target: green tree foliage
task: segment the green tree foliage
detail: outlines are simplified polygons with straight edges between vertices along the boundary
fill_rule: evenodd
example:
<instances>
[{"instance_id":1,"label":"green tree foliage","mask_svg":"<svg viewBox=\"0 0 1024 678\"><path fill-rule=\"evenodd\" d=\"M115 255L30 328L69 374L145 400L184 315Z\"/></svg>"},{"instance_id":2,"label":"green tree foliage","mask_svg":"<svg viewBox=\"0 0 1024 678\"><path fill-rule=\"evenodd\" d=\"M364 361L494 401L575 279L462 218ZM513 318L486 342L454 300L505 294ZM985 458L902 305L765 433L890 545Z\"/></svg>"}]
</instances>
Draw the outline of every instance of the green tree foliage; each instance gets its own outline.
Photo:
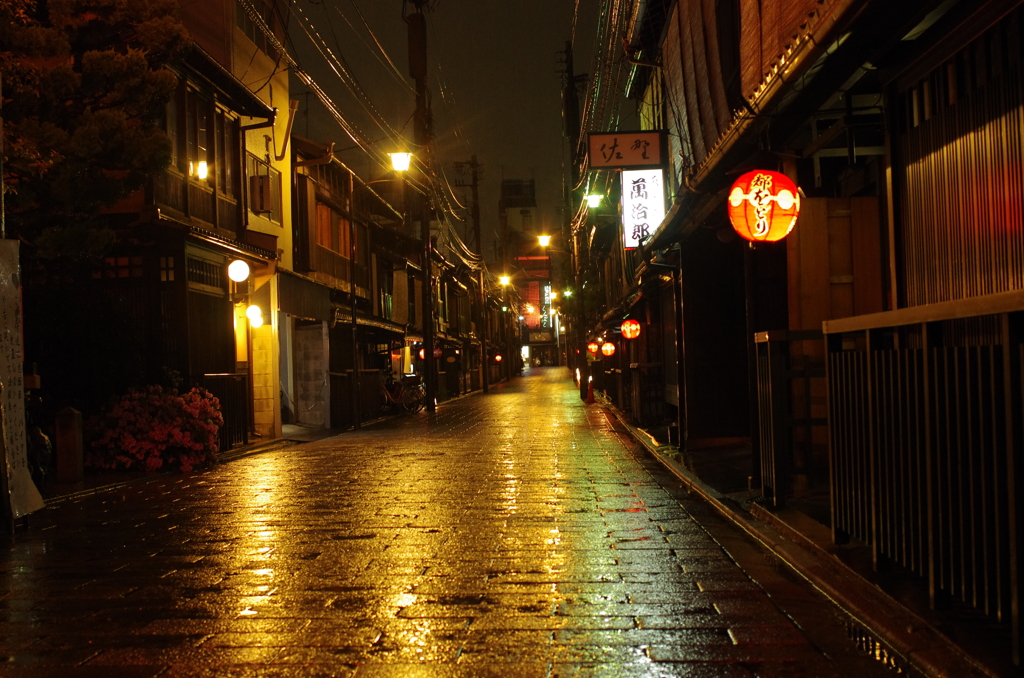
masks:
<instances>
[{"instance_id":1,"label":"green tree foliage","mask_svg":"<svg viewBox=\"0 0 1024 678\"><path fill-rule=\"evenodd\" d=\"M181 56L189 41L185 30L176 17L176 0L0 0L0 72L2 76L5 144L4 183L8 237L18 237L37 246L40 256L82 259L101 255L113 240L113 233L98 213L143 186L147 179L168 165L170 154L169 140L159 127L162 112L179 79L168 66Z\"/></svg>"}]
</instances>

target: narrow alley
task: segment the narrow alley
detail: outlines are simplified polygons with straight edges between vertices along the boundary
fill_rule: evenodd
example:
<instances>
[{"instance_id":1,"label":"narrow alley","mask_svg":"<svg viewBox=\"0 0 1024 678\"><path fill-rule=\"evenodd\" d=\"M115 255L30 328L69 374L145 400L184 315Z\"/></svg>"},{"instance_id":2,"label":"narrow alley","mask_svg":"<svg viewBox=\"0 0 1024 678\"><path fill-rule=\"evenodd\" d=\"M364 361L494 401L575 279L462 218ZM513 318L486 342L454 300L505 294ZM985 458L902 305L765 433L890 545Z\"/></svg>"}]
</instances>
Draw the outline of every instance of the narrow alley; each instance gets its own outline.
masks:
<instances>
[{"instance_id":1,"label":"narrow alley","mask_svg":"<svg viewBox=\"0 0 1024 678\"><path fill-rule=\"evenodd\" d=\"M7 543L0 565L0 676L111 676L171 678L181 676L704 676L709 677L890 675L845 639L842 615L782 568L640 452L616 428L604 408L582 403L564 368L531 369L523 379L445 404L432 416L423 411L328 439L242 458L204 472L170 476L53 503Z\"/></svg>"}]
</instances>

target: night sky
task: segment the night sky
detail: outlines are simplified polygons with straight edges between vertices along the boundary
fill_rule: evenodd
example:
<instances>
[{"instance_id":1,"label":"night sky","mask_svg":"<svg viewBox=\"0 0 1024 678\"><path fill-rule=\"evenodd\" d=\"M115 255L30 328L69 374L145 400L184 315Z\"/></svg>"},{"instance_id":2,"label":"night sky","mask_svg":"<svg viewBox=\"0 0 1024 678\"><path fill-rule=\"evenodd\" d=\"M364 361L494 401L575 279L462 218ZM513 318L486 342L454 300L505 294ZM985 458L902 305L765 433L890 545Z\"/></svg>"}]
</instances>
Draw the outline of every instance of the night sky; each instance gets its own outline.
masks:
<instances>
[{"instance_id":1,"label":"night sky","mask_svg":"<svg viewBox=\"0 0 1024 678\"><path fill-rule=\"evenodd\" d=\"M485 254L490 260L498 224L499 187L502 179L535 179L540 223L554 233L562 220L563 164L568 155L562 132L561 70L566 42L571 39L575 0L518 0L512 3L481 0L434 0L427 12L429 79L435 131L436 162L454 184L458 179L452 164L475 156L484 167L481 185L481 215ZM412 140L415 99L408 71L406 25L402 18L403 0L296 0L290 34L301 67L327 91L345 116L361 130L366 138L387 153L395 144L390 126ZM371 165L298 78L292 79L292 96L301 102L294 132L318 141L335 141L339 158L365 179L379 178L384 170ZM599 0L581 0L575 45L575 72L588 72ZM376 114L368 114L315 48L307 32L322 41L321 48L338 55L358 82ZM382 63L383 57L374 47L371 30L403 77Z\"/></svg>"}]
</instances>

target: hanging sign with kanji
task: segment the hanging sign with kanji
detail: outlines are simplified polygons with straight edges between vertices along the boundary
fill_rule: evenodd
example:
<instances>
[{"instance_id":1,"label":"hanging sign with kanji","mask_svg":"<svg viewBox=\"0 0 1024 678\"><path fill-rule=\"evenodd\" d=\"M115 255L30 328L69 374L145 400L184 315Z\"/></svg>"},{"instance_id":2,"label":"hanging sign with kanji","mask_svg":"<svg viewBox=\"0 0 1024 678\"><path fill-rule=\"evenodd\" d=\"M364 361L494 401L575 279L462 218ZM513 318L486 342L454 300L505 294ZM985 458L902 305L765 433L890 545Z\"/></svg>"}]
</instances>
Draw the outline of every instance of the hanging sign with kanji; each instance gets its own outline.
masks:
<instances>
[{"instance_id":1,"label":"hanging sign with kanji","mask_svg":"<svg viewBox=\"0 0 1024 678\"><path fill-rule=\"evenodd\" d=\"M650 238L661 223L665 216L665 204L663 178L663 169L648 169L646 170L623 170L622 175L622 219L624 248L629 249L641 247L646 240Z\"/></svg>"},{"instance_id":2,"label":"hanging sign with kanji","mask_svg":"<svg viewBox=\"0 0 1024 678\"><path fill-rule=\"evenodd\" d=\"M612 132L590 133L588 137L589 165L590 169L619 169L649 167L664 167L666 163L666 136L664 131L627 131L623 132Z\"/></svg>"}]
</instances>

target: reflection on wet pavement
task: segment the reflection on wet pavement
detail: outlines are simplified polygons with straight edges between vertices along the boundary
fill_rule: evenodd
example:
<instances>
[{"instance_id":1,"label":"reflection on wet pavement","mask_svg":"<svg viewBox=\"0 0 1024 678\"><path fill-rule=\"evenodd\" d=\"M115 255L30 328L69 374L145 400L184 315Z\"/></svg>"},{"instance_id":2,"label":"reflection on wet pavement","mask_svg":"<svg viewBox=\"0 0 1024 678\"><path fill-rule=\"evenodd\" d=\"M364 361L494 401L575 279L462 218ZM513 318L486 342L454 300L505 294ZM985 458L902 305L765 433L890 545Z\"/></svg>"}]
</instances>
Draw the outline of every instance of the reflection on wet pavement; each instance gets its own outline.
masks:
<instances>
[{"instance_id":1,"label":"reflection on wet pavement","mask_svg":"<svg viewBox=\"0 0 1024 678\"><path fill-rule=\"evenodd\" d=\"M0 676L404 676L438 678L450 676L842 676L633 455L598 407L584 405L562 370L551 369L440 408L326 440L241 459L204 473L163 478L56 504L35 519L32 530L10 542L0 568Z\"/></svg>"}]
</instances>

